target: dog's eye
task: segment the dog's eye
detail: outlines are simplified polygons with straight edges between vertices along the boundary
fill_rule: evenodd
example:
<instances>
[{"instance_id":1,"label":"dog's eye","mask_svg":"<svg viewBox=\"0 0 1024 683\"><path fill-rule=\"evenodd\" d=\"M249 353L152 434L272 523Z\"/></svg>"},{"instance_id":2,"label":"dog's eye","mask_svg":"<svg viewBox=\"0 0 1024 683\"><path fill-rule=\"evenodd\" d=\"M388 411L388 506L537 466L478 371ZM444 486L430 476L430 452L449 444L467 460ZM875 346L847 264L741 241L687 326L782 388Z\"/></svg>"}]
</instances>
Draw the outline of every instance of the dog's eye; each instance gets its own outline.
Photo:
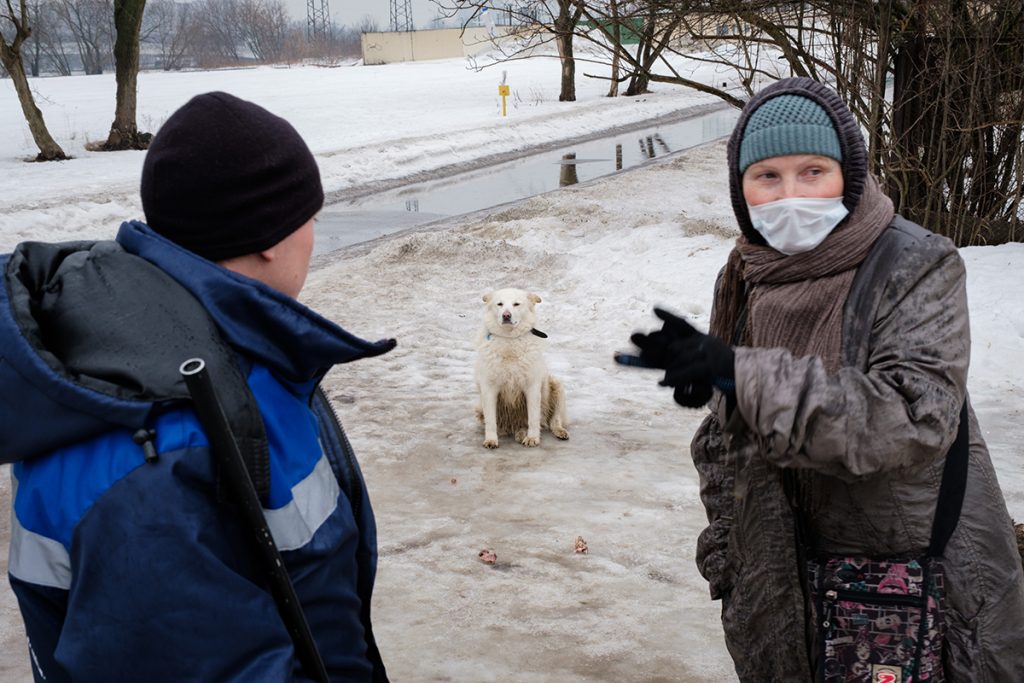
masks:
<instances>
[{"instance_id":1,"label":"dog's eye","mask_svg":"<svg viewBox=\"0 0 1024 683\"><path fill-rule=\"evenodd\" d=\"M520 304L521 303L517 302L513 304L514 307L518 307Z\"/></svg>"},{"instance_id":2,"label":"dog's eye","mask_svg":"<svg viewBox=\"0 0 1024 683\"><path fill-rule=\"evenodd\" d=\"M503 305L503 303L501 302L497 302L496 305L496 307L502 307Z\"/></svg>"}]
</instances>

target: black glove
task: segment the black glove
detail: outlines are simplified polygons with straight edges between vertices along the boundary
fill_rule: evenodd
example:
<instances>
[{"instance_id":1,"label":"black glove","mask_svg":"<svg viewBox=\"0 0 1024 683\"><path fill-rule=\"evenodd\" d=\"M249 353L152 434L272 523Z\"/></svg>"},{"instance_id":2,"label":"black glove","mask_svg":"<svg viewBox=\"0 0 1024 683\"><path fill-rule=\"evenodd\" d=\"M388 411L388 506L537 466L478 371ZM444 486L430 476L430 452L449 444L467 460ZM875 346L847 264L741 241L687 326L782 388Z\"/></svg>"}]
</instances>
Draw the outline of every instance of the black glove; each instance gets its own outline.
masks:
<instances>
[{"instance_id":1,"label":"black glove","mask_svg":"<svg viewBox=\"0 0 1024 683\"><path fill-rule=\"evenodd\" d=\"M662 329L648 334L636 333L631 336L631 340L640 351L638 355L616 354L615 361L624 365L667 370L660 384L674 387L674 400L684 407L701 407L711 399L713 387L717 387L731 398L735 396L734 350L730 346L716 337L702 333L683 319L659 308L654 308L655 315L664 321Z\"/></svg>"}]
</instances>

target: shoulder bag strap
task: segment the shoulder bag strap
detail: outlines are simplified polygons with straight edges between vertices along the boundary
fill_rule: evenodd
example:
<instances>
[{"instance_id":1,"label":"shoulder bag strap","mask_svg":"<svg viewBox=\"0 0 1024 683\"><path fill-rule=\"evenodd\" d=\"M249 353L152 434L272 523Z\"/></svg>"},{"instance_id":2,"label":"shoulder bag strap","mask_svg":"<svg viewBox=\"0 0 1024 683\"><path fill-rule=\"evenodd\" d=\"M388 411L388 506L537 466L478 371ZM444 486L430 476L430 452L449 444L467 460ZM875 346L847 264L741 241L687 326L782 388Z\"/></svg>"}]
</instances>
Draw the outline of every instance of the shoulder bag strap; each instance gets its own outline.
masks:
<instances>
[{"instance_id":1,"label":"shoulder bag strap","mask_svg":"<svg viewBox=\"0 0 1024 683\"><path fill-rule=\"evenodd\" d=\"M957 434L946 456L928 552L929 556L941 556L958 522L966 489L969 459L969 423L968 404L966 398L960 412L960 419Z\"/></svg>"}]
</instances>

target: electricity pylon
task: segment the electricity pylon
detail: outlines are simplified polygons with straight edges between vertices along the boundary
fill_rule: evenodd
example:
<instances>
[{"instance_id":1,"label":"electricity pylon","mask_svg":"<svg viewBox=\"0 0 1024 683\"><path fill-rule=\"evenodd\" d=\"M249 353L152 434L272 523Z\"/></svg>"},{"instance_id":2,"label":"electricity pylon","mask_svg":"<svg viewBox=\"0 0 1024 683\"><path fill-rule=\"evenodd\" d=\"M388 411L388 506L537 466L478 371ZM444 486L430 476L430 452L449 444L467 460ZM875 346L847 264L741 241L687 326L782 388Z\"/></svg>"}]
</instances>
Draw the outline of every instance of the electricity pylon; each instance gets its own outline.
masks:
<instances>
[{"instance_id":1,"label":"electricity pylon","mask_svg":"<svg viewBox=\"0 0 1024 683\"><path fill-rule=\"evenodd\" d=\"M413 31L413 26L411 7L411 0L390 0L390 27L392 31Z\"/></svg>"},{"instance_id":2,"label":"electricity pylon","mask_svg":"<svg viewBox=\"0 0 1024 683\"><path fill-rule=\"evenodd\" d=\"M317 42L327 42L330 36L330 21L328 0L307 0L307 40L312 43Z\"/></svg>"}]
</instances>

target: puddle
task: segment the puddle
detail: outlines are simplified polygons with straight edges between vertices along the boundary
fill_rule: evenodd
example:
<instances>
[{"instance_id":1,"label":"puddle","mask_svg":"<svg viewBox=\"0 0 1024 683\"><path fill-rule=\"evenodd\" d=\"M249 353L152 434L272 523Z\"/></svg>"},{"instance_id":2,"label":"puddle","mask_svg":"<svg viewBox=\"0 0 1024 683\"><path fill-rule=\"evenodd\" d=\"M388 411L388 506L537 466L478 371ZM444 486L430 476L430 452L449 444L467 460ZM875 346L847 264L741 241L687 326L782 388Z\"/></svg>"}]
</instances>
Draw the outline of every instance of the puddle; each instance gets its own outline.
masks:
<instances>
[{"instance_id":1,"label":"puddle","mask_svg":"<svg viewBox=\"0 0 1024 683\"><path fill-rule=\"evenodd\" d=\"M448 217L485 209L636 167L658 158L730 135L738 110L728 108L682 120L621 133L533 155L440 179L418 183L372 195L325 206L318 217L314 254L320 254Z\"/></svg>"}]
</instances>

